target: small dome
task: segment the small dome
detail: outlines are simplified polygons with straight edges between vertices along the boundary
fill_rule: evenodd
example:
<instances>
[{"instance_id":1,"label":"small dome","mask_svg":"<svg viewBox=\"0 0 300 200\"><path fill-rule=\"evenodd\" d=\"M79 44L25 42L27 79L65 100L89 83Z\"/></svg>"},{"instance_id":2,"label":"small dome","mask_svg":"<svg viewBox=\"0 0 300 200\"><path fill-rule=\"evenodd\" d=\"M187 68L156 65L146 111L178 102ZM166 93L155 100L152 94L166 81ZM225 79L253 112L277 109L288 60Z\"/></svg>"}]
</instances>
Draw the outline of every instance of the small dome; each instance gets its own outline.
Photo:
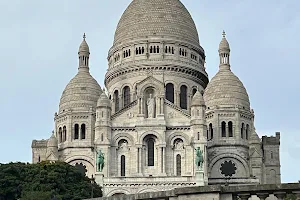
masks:
<instances>
[{"instance_id":1,"label":"small dome","mask_svg":"<svg viewBox=\"0 0 300 200\"><path fill-rule=\"evenodd\" d=\"M202 95L197 89L197 91L194 95L192 99L191 107L192 106L200 106L205 105L205 103Z\"/></svg>"},{"instance_id":2,"label":"small dome","mask_svg":"<svg viewBox=\"0 0 300 200\"><path fill-rule=\"evenodd\" d=\"M58 141L54 134L54 132L51 137L49 139L47 143L47 147L58 147Z\"/></svg>"},{"instance_id":3,"label":"small dome","mask_svg":"<svg viewBox=\"0 0 300 200\"><path fill-rule=\"evenodd\" d=\"M230 50L230 47L228 42L226 38L224 37L223 37L219 45L219 50Z\"/></svg>"},{"instance_id":4,"label":"small dome","mask_svg":"<svg viewBox=\"0 0 300 200\"><path fill-rule=\"evenodd\" d=\"M99 97L102 92L102 90L100 86L97 82L90 74L88 71L79 71L75 77L70 81L63 92L62 96L61 96L59 108L59 112L67 111L68 109L75 110L88 110L91 108L96 108Z\"/></svg>"},{"instance_id":5,"label":"small dome","mask_svg":"<svg viewBox=\"0 0 300 200\"><path fill-rule=\"evenodd\" d=\"M195 24L190 14L183 4L178 0L133 0L127 8L123 14L118 24L115 34L114 40L114 44L119 43L123 43L129 41L133 38L137 39L142 38L160 37L171 38L183 41L189 42L199 47L199 39Z\"/></svg>"},{"instance_id":6,"label":"small dome","mask_svg":"<svg viewBox=\"0 0 300 200\"><path fill-rule=\"evenodd\" d=\"M260 144L261 142L261 140L256 132L255 131L251 134L250 139L250 143L253 144Z\"/></svg>"},{"instance_id":7,"label":"small dome","mask_svg":"<svg viewBox=\"0 0 300 200\"><path fill-rule=\"evenodd\" d=\"M222 70L220 69L219 71L212 79L205 90L204 95L205 105L206 103L207 108L217 106L239 106L248 110L250 110L250 103L248 95L246 90L243 84L236 75L233 74L230 69L226 69Z\"/></svg>"},{"instance_id":8,"label":"small dome","mask_svg":"<svg viewBox=\"0 0 300 200\"><path fill-rule=\"evenodd\" d=\"M102 106L104 106L111 107L111 103L106 94L105 93L104 91L100 96L97 103L97 107Z\"/></svg>"},{"instance_id":9,"label":"small dome","mask_svg":"<svg viewBox=\"0 0 300 200\"><path fill-rule=\"evenodd\" d=\"M89 52L89 47L85 39L86 37L86 35L84 34L82 43L81 44L79 48L79 51L77 52L85 52L89 53L90 51Z\"/></svg>"}]
</instances>

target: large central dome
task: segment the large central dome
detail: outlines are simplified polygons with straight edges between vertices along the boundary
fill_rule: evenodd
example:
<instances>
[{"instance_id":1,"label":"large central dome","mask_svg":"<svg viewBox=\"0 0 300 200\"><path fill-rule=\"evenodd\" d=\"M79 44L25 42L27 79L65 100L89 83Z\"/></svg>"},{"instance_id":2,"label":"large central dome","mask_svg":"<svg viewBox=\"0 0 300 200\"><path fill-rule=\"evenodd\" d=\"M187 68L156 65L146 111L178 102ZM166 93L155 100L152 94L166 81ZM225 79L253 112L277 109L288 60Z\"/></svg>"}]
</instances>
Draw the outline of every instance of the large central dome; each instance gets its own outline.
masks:
<instances>
[{"instance_id":1,"label":"large central dome","mask_svg":"<svg viewBox=\"0 0 300 200\"><path fill-rule=\"evenodd\" d=\"M197 46L199 45L199 40L198 35L195 24L190 14L183 4L178 0L133 0L123 14L119 22L115 33L114 44L123 43L129 41L133 39L157 37L164 37L176 39L190 43Z\"/></svg>"}]
</instances>

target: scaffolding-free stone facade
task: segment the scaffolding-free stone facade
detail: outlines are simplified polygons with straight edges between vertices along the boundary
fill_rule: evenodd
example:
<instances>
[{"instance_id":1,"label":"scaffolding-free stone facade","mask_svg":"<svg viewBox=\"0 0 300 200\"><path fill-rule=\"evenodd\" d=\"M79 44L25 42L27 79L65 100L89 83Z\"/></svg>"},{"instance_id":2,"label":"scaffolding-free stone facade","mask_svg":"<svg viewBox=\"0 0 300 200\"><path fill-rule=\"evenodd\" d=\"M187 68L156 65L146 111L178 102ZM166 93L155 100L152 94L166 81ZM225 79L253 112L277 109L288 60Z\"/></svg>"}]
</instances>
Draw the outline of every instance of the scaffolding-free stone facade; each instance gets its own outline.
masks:
<instances>
[{"instance_id":1,"label":"scaffolding-free stone facade","mask_svg":"<svg viewBox=\"0 0 300 200\"><path fill-rule=\"evenodd\" d=\"M279 158L280 132L274 137L264 136L261 140L255 131L254 116L246 89L237 76L231 71L230 60L230 47L224 32L219 48L220 65L218 73L209 81L205 68L205 53L199 42L197 30L191 15L179 0L133 0L123 14L117 27L113 44L108 53L108 68L105 78L105 89L101 87L89 72L90 51L85 35L78 52L79 60L78 72L66 87L60 100L59 109L54 115L55 126L51 139L38 141L34 140L32 144L33 163L45 160L55 161L60 160L76 166L102 186L105 196L112 196L118 194L132 194L174 189L174 188L200 185L280 183L280 162ZM199 147L202 157L196 154ZM196 163L199 158L202 164Z\"/></svg>"}]
</instances>

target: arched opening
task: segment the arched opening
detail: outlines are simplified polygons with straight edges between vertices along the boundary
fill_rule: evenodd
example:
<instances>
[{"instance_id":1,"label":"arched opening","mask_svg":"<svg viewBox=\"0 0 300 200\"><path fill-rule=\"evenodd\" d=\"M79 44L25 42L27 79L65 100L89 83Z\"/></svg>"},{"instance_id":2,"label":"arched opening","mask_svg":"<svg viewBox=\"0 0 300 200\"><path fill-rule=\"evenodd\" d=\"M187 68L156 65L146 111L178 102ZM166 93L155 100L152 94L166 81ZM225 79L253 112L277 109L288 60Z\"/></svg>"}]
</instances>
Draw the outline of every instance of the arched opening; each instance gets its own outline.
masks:
<instances>
[{"instance_id":1,"label":"arched opening","mask_svg":"<svg viewBox=\"0 0 300 200\"><path fill-rule=\"evenodd\" d=\"M129 86L125 86L123 90L124 105L124 107L130 104L130 90Z\"/></svg>"},{"instance_id":2,"label":"arched opening","mask_svg":"<svg viewBox=\"0 0 300 200\"><path fill-rule=\"evenodd\" d=\"M148 160L148 166L154 166L154 144L155 142L153 138L149 138L147 142L147 146Z\"/></svg>"},{"instance_id":3,"label":"arched opening","mask_svg":"<svg viewBox=\"0 0 300 200\"><path fill-rule=\"evenodd\" d=\"M115 112L119 111L119 93L117 89L114 93L115 108Z\"/></svg>"},{"instance_id":4,"label":"arched opening","mask_svg":"<svg viewBox=\"0 0 300 200\"><path fill-rule=\"evenodd\" d=\"M242 123L241 130L241 137L243 140L244 136L244 123Z\"/></svg>"},{"instance_id":5,"label":"arched opening","mask_svg":"<svg viewBox=\"0 0 300 200\"><path fill-rule=\"evenodd\" d=\"M195 89L194 87L192 91L193 97L197 91L196 87Z\"/></svg>"},{"instance_id":6,"label":"arched opening","mask_svg":"<svg viewBox=\"0 0 300 200\"><path fill-rule=\"evenodd\" d=\"M81 126L81 139L85 139L86 137L86 126L87 125L83 124Z\"/></svg>"},{"instance_id":7,"label":"arched opening","mask_svg":"<svg viewBox=\"0 0 300 200\"><path fill-rule=\"evenodd\" d=\"M221 135L222 137L226 137L226 122L223 121L221 124Z\"/></svg>"},{"instance_id":8,"label":"arched opening","mask_svg":"<svg viewBox=\"0 0 300 200\"><path fill-rule=\"evenodd\" d=\"M273 159L273 152L271 152L270 155L271 159Z\"/></svg>"},{"instance_id":9,"label":"arched opening","mask_svg":"<svg viewBox=\"0 0 300 200\"><path fill-rule=\"evenodd\" d=\"M176 157L176 174L177 176L181 176L181 156L179 153Z\"/></svg>"},{"instance_id":10,"label":"arched opening","mask_svg":"<svg viewBox=\"0 0 300 200\"><path fill-rule=\"evenodd\" d=\"M77 124L75 124L74 131L74 139L76 139L74 140L79 139L79 125Z\"/></svg>"},{"instance_id":11,"label":"arched opening","mask_svg":"<svg viewBox=\"0 0 300 200\"><path fill-rule=\"evenodd\" d=\"M126 165L125 161L125 157L123 154L121 157L121 176L125 176L125 163Z\"/></svg>"},{"instance_id":12,"label":"arched opening","mask_svg":"<svg viewBox=\"0 0 300 200\"><path fill-rule=\"evenodd\" d=\"M248 140L249 130L249 125L247 123L246 128L246 140Z\"/></svg>"},{"instance_id":13,"label":"arched opening","mask_svg":"<svg viewBox=\"0 0 300 200\"><path fill-rule=\"evenodd\" d=\"M60 143L63 142L62 133L62 128L60 126L59 131L59 141Z\"/></svg>"},{"instance_id":14,"label":"arched opening","mask_svg":"<svg viewBox=\"0 0 300 200\"><path fill-rule=\"evenodd\" d=\"M171 102L174 103L174 85L172 83L168 83L166 86L166 99Z\"/></svg>"},{"instance_id":15,"label":"arched opening","mask_svg":"<svg viewBox=\"0 0 300 200\"><path fill-rule=\"evenodd\" d=\"M187 109L187 86L183 85L180 87L180 107L183 109Z\"/></svg>"},{"instance_id":16,"label":"arched opening","mask_svg":"<svg viewBox=\"0 0 300 200\"><path fill-rule=\"evenodd\" d=\"M229 133L228 132L229 137L233 137L233 124L230 120L228 123L228 131Z\"/></svg>"},{"instance_id":17,"label":"arched opening","mask_svg":"<svg viewBox=\"0 0 300 200\"><path fill-rule=\"evenodd\" d=\"M62 138L64 139L62 139L64 143L66 141L67 135L67 130L65 125L63 128L63 137Z\"/></svg>"},{"instance_id":18,"label":"arched opening","mask_svg":"<svg viewBox=\"0 0 300 200\"><path fill-rule=\"evenodd\" d=\"M210 140L211 139L213 139L213 130L212 123L209 124Z\"/></svg>"},{"instance_id":19,"label":"arched opening","mask_svg":"<svg viewBox=\"0 0 300 200\"><path fill-rule=\"evenodd\" d=\"M39 154L38 158L38 162L41 162L41 158Z\"/></svg>"}]
</instances>

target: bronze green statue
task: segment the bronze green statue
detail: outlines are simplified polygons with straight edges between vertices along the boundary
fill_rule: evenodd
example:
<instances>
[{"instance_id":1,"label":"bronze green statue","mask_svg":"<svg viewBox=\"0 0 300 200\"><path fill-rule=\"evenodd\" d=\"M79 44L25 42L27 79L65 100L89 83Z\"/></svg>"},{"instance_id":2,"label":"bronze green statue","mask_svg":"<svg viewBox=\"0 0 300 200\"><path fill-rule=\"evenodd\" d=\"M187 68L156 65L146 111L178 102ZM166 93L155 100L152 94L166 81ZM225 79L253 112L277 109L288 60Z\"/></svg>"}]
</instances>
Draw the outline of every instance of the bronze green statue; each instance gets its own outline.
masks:
<instances>
[{"instance_id":1,"label":"bronze green statue","mask_svg":"<svg viewBox=\"0 0 300 200\"><path fill-rule=\"evenodd\" d=\"M198 169L202 169L203 167L204 158L203 157L203 151L199 148L201 147L196 147L198 148L194 150L196 150L196 165Z\"/></svg>"},{"instance_id":2,"label":"bronze green statue","mask_svg":"<svg viewBox=\"0 0 300 200\"><path fill-rule=\"evenodd\" d=\"M96 150L97 157L96 162L97 168L96 168L98 172L102 172L104 165L104 153L101 152L101 150L97 151Z\"/></svg>"}]
</instances>

